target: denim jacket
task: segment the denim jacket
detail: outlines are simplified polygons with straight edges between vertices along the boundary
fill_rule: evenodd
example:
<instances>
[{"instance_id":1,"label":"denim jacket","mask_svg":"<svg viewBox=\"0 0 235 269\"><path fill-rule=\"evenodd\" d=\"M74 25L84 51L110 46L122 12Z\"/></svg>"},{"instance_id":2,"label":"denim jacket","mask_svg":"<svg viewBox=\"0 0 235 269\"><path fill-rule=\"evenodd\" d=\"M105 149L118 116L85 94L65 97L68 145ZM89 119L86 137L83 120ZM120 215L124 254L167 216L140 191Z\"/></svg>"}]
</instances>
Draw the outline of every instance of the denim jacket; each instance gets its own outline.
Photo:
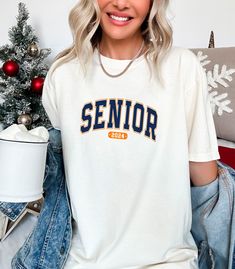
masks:
<instances>
[{"instance_id":1,"label":"denim jacket","mask_svg":"<svg viewBox=\"0 0 235 269\"><path fill-rule=\"evenodd\" d=\"M71 243L72 235L72 216L69 197L65 179L63 163L61 138L59 130L49 128L50 138L47 154L46 168L43 188L44 190L44 202L39 216L35 226L28 236L22 247L18 251L13 258L11 264L13 269L62 269L67 259ZM234 251L235 229L235 170L218 162L219 168L219 175L218 179L208 185L201 187L191 187L193 215L192 230L192 234L198 247L199 253L199 269L235 269L235 255ZM27 203L10 203L0 202L0 210L12 220L16 220L26 207Z\"/></svg>"},{"instance_id":2,"label":"denim jacket","mask_svg":"<svg viewBox=\"0 0 235 269\"><path fill-rule=\"evenodd\" d=\"M191 191L192 207L193 211L192 227L191 231L197 245L199 252L199 269L235 269L235 247L234 249L235 241L235 170L228 166L218 161L219 173L218 179L208 185L200 187L192 187Z\"/></svg>"}]
</instances>

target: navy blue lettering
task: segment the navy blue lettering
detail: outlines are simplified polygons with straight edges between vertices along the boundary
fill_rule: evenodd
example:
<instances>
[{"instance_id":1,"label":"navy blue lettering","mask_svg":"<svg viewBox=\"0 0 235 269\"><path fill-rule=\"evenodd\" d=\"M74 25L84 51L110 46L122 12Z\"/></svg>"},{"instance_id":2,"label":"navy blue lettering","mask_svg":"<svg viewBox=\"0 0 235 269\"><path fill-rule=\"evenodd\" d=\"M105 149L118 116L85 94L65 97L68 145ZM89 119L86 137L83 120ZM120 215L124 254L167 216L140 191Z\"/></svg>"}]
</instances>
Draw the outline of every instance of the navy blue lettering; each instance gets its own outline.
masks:
<instances>
[{"instance_id":1,"label":"navy blue lettering","mask_svg":"<svg viewBox=\"0 0 235 269\"><path fill-rule=\"evenodd\" d=\"M113 128L113 119L114 121L114 128L120 128L121 112L121 111L123 100L118 100L118 112L117 109L116 100L114 99L110 99L110 103L109 101L110 107L110 112L109 117L108 128Z\"/></svg>"},{"instance_id":2,"label":"navy blue lettering","mask_svg":"<svg viewBox=\"0 0 235 269\"><path fill-rule=\"evenodd\" d=\"M155 132L157 125L157 119L158 117L156 111L148 107L147 110L147 119L145 135L149 137L154 140L156 140L156 136ZM153 116L153 122L151 122L151 116ZM150 131L151 129L151 133Z\"/></svg>"},{"instance_id":3,"label":"navy blue lettering","mask_svg":"<svg viewBox=\"0 0 235 269\"><path fill-rule=\"evenodd\" d=\"M90 130L92 121L92 118L90 114L86 115L86 110L92 111L93 108L92 103L90 103L86 104L83 108L82 113L82 119L83 121L87 121L87 126L81 126L81 131L82 133L87 132Z\"/></svg>"},{"instance_id":4,"label":"navy blue lettering","mask_svg":"<svg viewBox=\"0 0 235 269\"><path fill-rule=\"evenodd\" d=\"M100 108L101 106L106 107L106 105L107 101L105 100L99 100L101 101L96 101L95 105L96 105L95 123L94 124L93 129L97 129L104 128L105 122L106 121L102 121L100 124L99 122L99 118L103 116L103 111L100 111Z\"/></svg>"},{"instance_id":5,"label":"navy blue lettering","mask_svg":"<svg viewBox=\"0 0 235 269\"><path fill-rule=\"evenodd\" d=\"M144 113L144 109L143 105L142 105L138 103L136 103L134 107L133 117L133 121L132 125L133 129L135 132L139 132L140 133L142 131L143 127ZM137 126L137 111L139 110L141 114L140 115L140 119L139 126Z\"/></svg>"},{"instance_id":6,"label":"navy blue lettering","mask_svg":"<svg viewBox=\"0 0 235 269\"><path fill-rule=\"evenodd\" d=\"M123 128L127 130L129 130L130 127L129 122L130 108L132 103L130 102L132 101L126 101L126 116L124 126Z\"/></svg>"}]
</instances>

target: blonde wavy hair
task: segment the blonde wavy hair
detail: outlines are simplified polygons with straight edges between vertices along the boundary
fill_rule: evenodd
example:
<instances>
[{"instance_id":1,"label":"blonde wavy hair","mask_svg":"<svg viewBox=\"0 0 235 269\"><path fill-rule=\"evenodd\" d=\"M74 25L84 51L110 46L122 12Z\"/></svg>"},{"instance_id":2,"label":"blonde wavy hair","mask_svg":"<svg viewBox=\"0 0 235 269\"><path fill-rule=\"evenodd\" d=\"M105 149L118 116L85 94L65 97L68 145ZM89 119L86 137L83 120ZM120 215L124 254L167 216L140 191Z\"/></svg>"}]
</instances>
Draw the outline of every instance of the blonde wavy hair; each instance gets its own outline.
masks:
<instances>
[{"instance_id":1,"label":"blonde wavy hair","mask_svg":"<svg viewBox=\"0 0 235 269\"><path fill-rule=\"evenodd\" d=\"M100 25L100 11L97 0L80 0L72 9L69 15L69 23L73 38L73 44L67 49L58 54L56 58L58 61L55 67L60 65L73 59L78 58L85 74L87 70L92 58L94 50L101 40L102 32ZM170 0L152 0L151 9L148 15L142 25L142 33L147 50L145 54L150 56L152 68L157 72L154 72L161 81L160 71L162 60L172 45L172 29L167 19L166 12Z\"/></svg>"}]
</instances>

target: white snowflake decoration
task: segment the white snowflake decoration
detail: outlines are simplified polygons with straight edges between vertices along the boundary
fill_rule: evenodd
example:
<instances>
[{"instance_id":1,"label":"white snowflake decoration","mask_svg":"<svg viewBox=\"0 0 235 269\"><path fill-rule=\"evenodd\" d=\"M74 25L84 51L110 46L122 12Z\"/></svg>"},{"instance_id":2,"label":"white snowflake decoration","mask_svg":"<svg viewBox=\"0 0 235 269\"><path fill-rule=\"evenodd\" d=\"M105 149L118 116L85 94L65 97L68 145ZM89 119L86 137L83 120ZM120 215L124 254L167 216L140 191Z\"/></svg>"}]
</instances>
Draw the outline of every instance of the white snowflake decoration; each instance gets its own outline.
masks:
<instances>
[{"instance_id":1,"label":"white snowflake decoration","mask_svg":"<svg viewBox=\"0 0 235 269\"><path fill-rule=\"evenodd\" d=\"M220 71L219 65L215 63L213 70L210 70L205 73L207 73L208 89L211 106L213 114L217 111L219 116L223 116L223 112L231 113L234 111L228 105L232 102L226 97L228 97L228 93L223 93L219 94L215 89L218 88L218 84L222 85L224 87L228 89L229 85L226 81L230 82L234 79L231 75L235 73L235 69L227 69L227 65L223 65ZM207 59L209 55L203 55L202 51L197 52L197 56L202 66L203 67L209 64L211 61ZM204 70L206 71L205 67Z\"/></svg>"}]
</instances>

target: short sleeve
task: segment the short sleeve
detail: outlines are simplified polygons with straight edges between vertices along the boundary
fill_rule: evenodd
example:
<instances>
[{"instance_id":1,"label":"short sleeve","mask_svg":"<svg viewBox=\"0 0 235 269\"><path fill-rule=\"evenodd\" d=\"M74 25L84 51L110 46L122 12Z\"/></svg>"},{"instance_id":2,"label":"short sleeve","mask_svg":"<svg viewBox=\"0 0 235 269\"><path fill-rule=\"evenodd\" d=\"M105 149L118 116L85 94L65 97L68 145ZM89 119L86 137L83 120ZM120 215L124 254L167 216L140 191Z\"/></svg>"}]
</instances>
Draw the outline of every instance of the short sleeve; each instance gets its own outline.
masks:
<instances>
[{"instance_id":1,"label":"short sleeve","mask_svg":"<svg viewBox=\"0 0 235 269\"><path fill-rule=\"evenodd\" d=\"M60 129L59 119L58 114L58 110L56 96L56 90L55 83L53 79L52 72L52 67L47 74L44 83L42 95L42 104L50 120L53 127L57 129Z\"/></svg>"},{"instance_id":2,"label":"short sleeve","mask_svg":"<svg viewBox=\"0 0 235 269\"><path fill-rule=\"evenodd\" d=\"M219 159L218 147L216 134L212 112L209 98L206 73L198 60L195 55L192 55L192 59L190 67L190 73L187 80L185 92L185 106L187 126L188 136L189 161L204 162Z\"/></svg>"}]
</instances>

